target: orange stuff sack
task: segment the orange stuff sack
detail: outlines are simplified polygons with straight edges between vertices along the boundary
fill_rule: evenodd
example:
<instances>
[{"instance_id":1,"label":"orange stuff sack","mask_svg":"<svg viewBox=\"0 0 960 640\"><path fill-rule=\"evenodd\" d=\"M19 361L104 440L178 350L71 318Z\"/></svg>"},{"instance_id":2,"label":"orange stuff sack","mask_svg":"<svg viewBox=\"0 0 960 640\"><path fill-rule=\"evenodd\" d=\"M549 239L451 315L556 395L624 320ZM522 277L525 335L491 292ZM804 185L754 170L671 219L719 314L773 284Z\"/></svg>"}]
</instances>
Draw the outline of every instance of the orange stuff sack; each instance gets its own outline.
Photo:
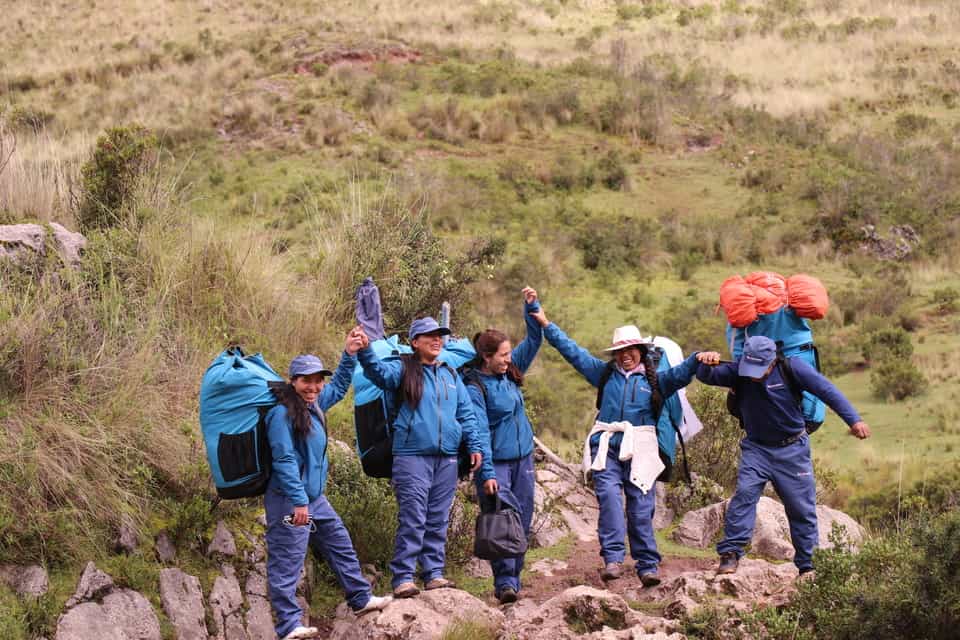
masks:
<instances>
[{"instance_id":1,"label":"orange stuff sack","mask_svg":"<svg viewBox=\"0 0 960 640\"><path fill-rule=\"evenodd\" d=\"M797 274L787 279L788 305L792 307L797 315L801 317L815 320L824 318L829 308L829 300L827 292L821 281L815 277L804 274Z\"/></svg>"},{"instance_id":2,"label":"orange stuff sack","mask_svg":"<svg viewBox=\"0 0 960 640\"><path fill-rule=\"evenodd\" d=\"M756 308L756 292L758 288L748 284L741 276L732 276L724 281L720 289L720 305L726 313L729 324L737 328L745 327L751 324L757 319L758 315Z\"/></svg>"},{"instance_id":3,"label":"orange stuff sack","mask_svg":"<svg viewBox=\"0 0 960 640\"><path fill-rule=\"evenodd\" d=\"M747 275L745 281L756 288L755 293L757 301L756 308L758 314L768 314L776 311L786 304L788 299L786 281L780 274L769 272L754 272Z\"/></svg>"}]
</instances>

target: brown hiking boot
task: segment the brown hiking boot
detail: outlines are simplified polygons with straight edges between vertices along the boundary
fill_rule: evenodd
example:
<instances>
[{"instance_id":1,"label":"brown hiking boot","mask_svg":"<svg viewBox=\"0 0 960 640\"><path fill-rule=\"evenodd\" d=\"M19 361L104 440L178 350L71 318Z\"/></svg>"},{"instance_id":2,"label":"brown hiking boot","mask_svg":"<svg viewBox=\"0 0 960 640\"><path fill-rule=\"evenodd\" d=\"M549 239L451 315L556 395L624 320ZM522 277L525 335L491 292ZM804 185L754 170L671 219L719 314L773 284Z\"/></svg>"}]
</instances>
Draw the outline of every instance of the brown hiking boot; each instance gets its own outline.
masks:
<instances>
[{"instance_id":1,"label":"brown hiking boot","mask_svg":"<svg viewBox=\"0 0 960 640\"><path fill-rule=\"evenodd\" d=\"M639 578L643 586L647 588L659 585L661 581L659 574L657 570L650 570L640 574Z\"/></svg>"},{"instance_id":2,"label":"brown hiking boot","mask_svg":"<svg viewBox=\"0 0 960 640\"><path fill-rule=\"evenodd\" d=\"M398 599L409 598L418 595L420 591L413 582L406 582L398 585L393 591L393 596Z\"/></svg>"},{"instance_id":3,"label":"brown hiking boot","mask_svg":"<svg viewBox=\"0 0 960 640\"><path fill-rule=\"evenodd\" d=\"M602 580L607 581L618 579L622 576L622 563L616 562L609 562L611 563L606 563L601 575Z\"/></svg>"},{"instance_id":4,"label":"brown hiking boot","mask_svg":"<svg viewBox=\"0 0 960 640\"><path fill-rule=\"evenodd\" d=\"M732 574L736 572L739 564L739 558L735 552L727 552L720 555L720 562L716 572L717 575L726 574Z\"/></svg>"},{"instance_id":5,"label":"brown hiking boot","mask_svg":"<svg viewBox=\"0 0 960 640\"><path fill-rule=\"evenodd\" d=\"M455 588L455 583L441 576L433 579L428 582L424 585L425 590L431 590L445 588Z\"/></svg>"}]
</instances>

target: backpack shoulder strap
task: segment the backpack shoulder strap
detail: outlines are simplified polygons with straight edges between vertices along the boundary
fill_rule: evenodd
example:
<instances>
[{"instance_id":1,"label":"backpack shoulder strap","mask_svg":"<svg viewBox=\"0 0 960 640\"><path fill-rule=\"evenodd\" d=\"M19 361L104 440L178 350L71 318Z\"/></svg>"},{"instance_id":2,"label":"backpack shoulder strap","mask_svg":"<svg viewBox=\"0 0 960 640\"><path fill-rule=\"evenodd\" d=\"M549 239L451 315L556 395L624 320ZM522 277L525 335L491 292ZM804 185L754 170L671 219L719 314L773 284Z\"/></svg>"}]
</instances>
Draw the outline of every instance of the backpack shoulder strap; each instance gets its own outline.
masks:
<instances>
[{"instance_id":1,"label":"backpack shoulder strap","mask_svg":"<svg viewBox=\"0 0 960 640\"><path fill-rule=\"evenodd\" d=\"M480 378L478 370L474 367L470 366L465 366L461 368L460 373L462 379L465 384L475 387L480 391L482 399L486 404L487 394L485 386Z\"/></svg>"},{"instance_id":2,"label":"backpack shoulder strap","mask_svg":"<svg viewBox=\"0 0 960 640\"><path fill-rule=\"evenodd\" d=\"M612 375L615 368L615 362L612 360L607 363L605 368L601 375L598 385L596 404L596 409L600 412L605 386Z\"/></svg>"},{"instance_id":3,"label":"backpack shoulder strap","mask_svg":"<svg viewBox=\"0 0 960 640\"><path fill-rule=\"evenodd\" d=\"M777 362L783 378L793 397L798 405L802 402L802 391L796 378L789 358L784 356L781 352L778 351Z\"/></svg>"}]
</instances>

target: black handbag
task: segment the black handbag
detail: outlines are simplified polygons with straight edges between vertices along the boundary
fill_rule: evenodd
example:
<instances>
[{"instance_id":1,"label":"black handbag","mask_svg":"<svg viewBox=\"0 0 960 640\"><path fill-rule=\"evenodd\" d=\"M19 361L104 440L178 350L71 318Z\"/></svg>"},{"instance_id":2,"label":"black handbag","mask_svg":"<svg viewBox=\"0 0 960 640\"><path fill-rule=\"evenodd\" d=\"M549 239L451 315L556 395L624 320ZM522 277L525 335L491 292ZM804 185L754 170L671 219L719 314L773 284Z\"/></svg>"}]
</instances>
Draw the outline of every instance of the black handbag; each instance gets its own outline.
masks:
<instances>
[{"instance_id":1,"label":"black handbag","mask_svg":"<svg viewBox=\"0 0 960 640\"><path fill-rule=\"evenodd\" d=\"M495 495L495 510L479 513L476 520L474 551L474 555L479 558L489 560L511 558L523 555L527 549L527 539L524 531L519 512L509 507L504 508L499 495Z\"/></svg>"}]
</instances>

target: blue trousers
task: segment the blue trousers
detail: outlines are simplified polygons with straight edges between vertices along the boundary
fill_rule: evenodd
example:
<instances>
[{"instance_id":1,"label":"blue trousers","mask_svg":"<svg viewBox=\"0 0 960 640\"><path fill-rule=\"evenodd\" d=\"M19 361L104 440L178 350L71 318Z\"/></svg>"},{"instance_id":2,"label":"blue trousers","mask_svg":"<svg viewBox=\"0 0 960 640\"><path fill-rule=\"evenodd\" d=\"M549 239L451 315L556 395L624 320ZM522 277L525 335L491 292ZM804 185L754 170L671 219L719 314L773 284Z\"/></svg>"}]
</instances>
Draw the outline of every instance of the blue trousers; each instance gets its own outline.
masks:
<instances>
[{"instance_id":1,"label":"blue trousers","mask_svg":"<svg viewBox=\"0 0 960 640\"><path fill-rule=\"evenodd\" d=\"M765 446L745 438L741 443L741 455L736 490L728 506L725 517L724 538L717 546L718 553L734 552L742 557L744 548L751 540L756 518L756 505L767 481L771 483L784 505L790 528L791 538L795 551L794 562L800 571L812 569L812 553L818 541L816 510L816 489L808 436L804 435L796 442L784 447Z\"/></svg>"},{"instance_id":2,"label":"blue trousers","mask_svg":"<svg viewBox=\"0 0 960 640\"><path fill-rule=\"evenodd\" d=\"M308 546L321 556L333 572L346 595L349 606L355 610L364 607L372 595L371 587L363 575L349 535L341 519L323 495L308 504L312 525L299 526L283 523L283 517L292 514L294 507L286 497L269 489L264 497L267 522L266 538L269 594L276 620L275 629L278 637L284 637L300 624L303 612L296 599L296 588L306 556Z\"/></svg>"},{"instance_id":3,"label":"blue trousers","mask_svg":"<svg viewBox=\"0 0 960 640\"><path fill-rule=\"evenodd\" d=\"M661 558L658 552L654 533L653 520L656 500L655 491L651 490L645 494L629 480L631 461L621 462L618 458L619 453L611 447L608 453L605 470L593 472L593 484L599 507L598 533L602 556L605 563L623 563L625 556L625 534L629 539L630 551L638 574L657 571ZM596 457L597 446L591 444L591 456ZM626 495L626 519L622 496Z\"/></svg>"},{"instance_id":4,"label":"blue trousers","mask_svg":"<svg viewBox=\"0 0 960 640\"><path fill-rule=\"evenodd\" d=\"M502 502L520 513L521 519L525 534L529 536L534 510L535 471L532 454L526 457L510 461L494 462L494 469L499 488L498 492ZM516 558L503 559L490 561L494 577L494 587L497 598L504 588L509 587L519 592L521 587L520 577L524 564L524 555ZM478 495L485 496L483 492L483 482L478 479L477 484Z\"/></svg>"},{"instance_id":5,"label":"blue trousers","mask_svg":"<svg viewBox=\"0 0 960 640\"><path fill-rule=\"evenodd\" d=\"M393 587L413 581L418 563L420 567L420 577L425 582L443 575L445 564L445 549L450 511L457 484L457 460L455 456L395 455L393 463L393 485L398 505L398 522L394 555L390 565Z\"/></svg>"}]
</instances>

